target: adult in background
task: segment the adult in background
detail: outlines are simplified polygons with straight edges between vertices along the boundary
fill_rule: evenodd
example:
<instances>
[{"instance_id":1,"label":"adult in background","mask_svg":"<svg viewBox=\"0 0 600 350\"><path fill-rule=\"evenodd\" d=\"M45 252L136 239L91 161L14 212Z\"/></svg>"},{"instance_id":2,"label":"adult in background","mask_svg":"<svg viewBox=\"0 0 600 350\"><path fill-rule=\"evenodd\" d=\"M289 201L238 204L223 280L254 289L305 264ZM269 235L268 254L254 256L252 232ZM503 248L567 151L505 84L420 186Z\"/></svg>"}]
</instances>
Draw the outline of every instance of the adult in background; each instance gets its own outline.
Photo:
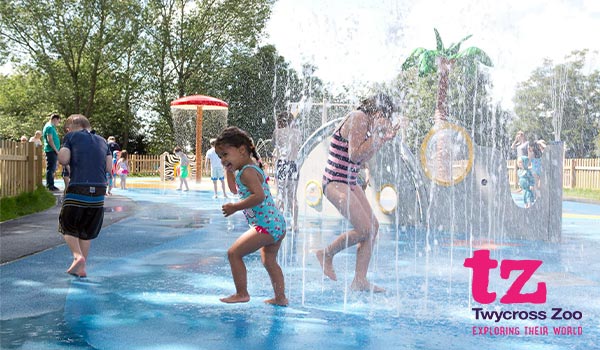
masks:
<instances>
[{"instance_id":1,"label":"adult in background","mask_svg":"<svg viewBox=\"0 0 600 350\"><path fill-rule=\"evenodd\" d=\"M277 202L278 208L284 213L288 210L292 215L292 227L295 232L297 229L297 219L298 205L296 196L296 192L298 177L298 171L296 163L297 154L301 145L301 134L293 120L293 115L288 112L282 112L277 115L276 126L272 137L274 141L274 157L276 158Z\"/></svg>"},{"instance_id":2,"label":"adult in background","mask_svg":"<svg viewBox=\"0 0 600 350\"><path fill-rule=\"evenodd\" d=\"M42 131L40 130L36 130L35 135L29 138L29 142L33 142L34 143L36 147L41 146L43 144L41 139L42 137Z\"/></svg>"},{"instance_id":3,"label":"adult in background","mask_svg":"<svg viewBox=\"0 0 600 350\"><path fill-rule=\"evenodd\" d=\"M50 120L45 125L42 132L42 137L44 144L44 150L46 157L46 163L47 167L46 172L46 187L51 191L60 191L54 184L54 176L57 166L57 162L60 145L60 140L58 135L57 128L61 118L59 114L54 113L50 115Z\"/></svg>"},{"instance_id":4,"label":"adult in background","mask_svg":"<svg viewBox=\"0 0 600 350\"><path fill-rule=\"evenodd\" d=\"M64 137L64 142L58 156L60 163L64 166L69 165L71 170L71 180L67 189L59 217L59 231L63 236L73 255L73 262L67 270L69 274L79 277L87 277L86 264L91 244L91 240L96 238L101 230L104 214L103 208L106 191L106 181L105 174L112 166L112 158L106 142L103 138L91 132L91 125L85 116L77 114L69 117L66 121L72 130Z\"/></svg>"},{"instance_id":5,"label":"adult in background","mask_svg":"<svg viewBox=\"0 0 600 350\"><path fill-rule=\"evenodd\" d=\"M111 188L116 185L117 170L116 165L120 156L121 147L116 141L115 136L109 136L107 139L108 146L112 156L112 162L113 166L111 170L107 176L110 176L109 183L109 189L108 194L111 194L110 191Z\"/></svg>"},{"instance_id":6,"label":"adult in background","mask_svg":"<svg viewBox=\"0 0 600 350\"><path fill-rule=\"evenodd\" d=\"M114 151L121 151L121 148L117 142L114 136L109 136L107 140L109 149L111 152L112 155Z\"/></svg>"},{"instance_id":7,"label":"adult in background","mask_svg":"<svg viewBox=\"0 0 600 350\"><path fill-rule=\"evenodd\" d=\"M362 188L358 183L357 176L364 163L368 162L379 149L387 142L395 137L400 126L391 123L394 106L391 98L384 94L380 93L363 101L357 109L349 113L335 130L331 139L328 152L328 158L323 177L323 192L327 198L352 225L352 229L339 235L329 246L316 252L317 258L323 269L323 273L329 278L333 280L337 279L333 265L333 258L338 252L357 244L355 275L351 285L351 289L361 291L383 292L385 290L372 284L367 280L367 273L372 253L374 241L378 232L379 225L368 200Z\"/></svg>"},{"instance_id":8,"label":"adult in background","mask_svg":"<svg viewBox=\"0 0 600 350\"><path fill-rule=\"evenodd\" d=\"M516 134L513 142L510 149L516 151L516 157L517 161L524 156L528 156L528 147L529 143L528 142L525 133L520 129ZM516 181L515 187L517 188L517 192L521 192L522 190L518 183L518 177L519 179L518 170L519 170L517 165L515 165L515 172L514 174Z\"/></svg>"},{"instance_id":9,"label":"adult in background","mask_svg":"<svg viewBox=\"0 0 600 350\"><path fill-rule=\"evenodd\" d=\"M531 171L533 176L535 180L535 190L538 191L541 187L542 161L542 153L546 146L546 144L544 140L531 139L528 143L528 157L531 164Z\"/></svg>"},{"instance_id":10,"label":"adult in background","mask_svg":"<svg viewBox=\"0 0 600 350\"><path fill-rule=\"evenodd\" d=\"M524 132L520 129L516 134L515 138L511 146L511 149L516 150L516 159L520 159L523 156L527 156L528 154L528 142Z\"/></svg>"}]
</instances>

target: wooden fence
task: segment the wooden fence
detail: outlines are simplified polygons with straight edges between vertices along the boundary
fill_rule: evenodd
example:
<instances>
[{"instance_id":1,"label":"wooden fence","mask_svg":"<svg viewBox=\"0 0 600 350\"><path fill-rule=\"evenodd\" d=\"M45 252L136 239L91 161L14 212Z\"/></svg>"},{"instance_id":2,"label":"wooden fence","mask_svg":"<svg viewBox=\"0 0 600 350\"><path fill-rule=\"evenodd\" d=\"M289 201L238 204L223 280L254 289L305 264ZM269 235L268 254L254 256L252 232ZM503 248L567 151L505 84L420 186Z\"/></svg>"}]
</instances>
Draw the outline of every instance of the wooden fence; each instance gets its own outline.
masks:
<instances>
[{"instance_id":1,"label":"wooden fence","mask_svg":"<svg viewBox=\"0 0 600 350\"><path fill-rule=\"evenodd\" d=\"M160 156L148 155L143 155L129 154L128 161L129 169L129 173L144 176L156 176L160 175Z\"/></svg>"},{"instance_id":2,"label":"wooden fence","mask_svg":"<svg viewBox=\"0 0 600 350\"><path fill-rule=\"evenodd\" d=\"M175 155L166 152L159 156L149 156L158 159L159 167L158 173L163 181L174 180L174 172L176 164L179 162L179 158ZM274 177L274 164L272 158L263 158L262 160L264 169L267 176ZM195 155L188 155L190 163L189 168L190 179L195 179L196 169L196 162ZM202 164L202 177L209 177L211 173L210 166L206 167L204 166L205 162L204 156L201 160Z\"/></svg>"},{"instance_id":3,"label":"wooden fence","mask_svg":"<svg viewBox=\"0 0 600 350\"><path fill-rule=\"evenodd\" d=\"M30 142L24 143L4 140L0 142L0 197L12 197L24 192L30 192L35 190L37 186L42 184L43 170L43 154L42 147L36 147L35 144Z\"/></svg>"},{"instance_id":4,"label":"wooden fence","mask_svg":"<svg viewBox=\"0 0 600 350\"><path fill-rule=\"evenodd\" d=\"M600 190L600 158L594 159L565 159L563 165L563 188L574 189L591 189ZM516 160L507 160L507 167L511 186L518 187L518 183L516 171Z\"/></svg>"},{"instance_id":5,"label":"wooden fence","mask_svg":"<svg viewBox=\"0 0 600 350\"><path fill-rule=\"evenodd\" d=\"M21 143L10 141L0 141L0 197L15 196L23 192L33 191L38 184L42 184L45 168L45 158L41 147L37 147L32 143ZM600 159L564 159L563 188L600 189ZM130 174L144 176L164 176L167 159L174 156L167 157L168 153L163 155L130 155L129 160ZM511 186L517 186L516 165L516 160L507 160L507 167ZM266 175L273 177L275 165L272 158L263 159ZM210 176L210 168L203 167L202 176ZM56 175L61 175L60 165ZM195 168L195 163L191 161L191 166ZM195 169L191 169L191 174L195 174Z\"/></svg>"}]
</instances>

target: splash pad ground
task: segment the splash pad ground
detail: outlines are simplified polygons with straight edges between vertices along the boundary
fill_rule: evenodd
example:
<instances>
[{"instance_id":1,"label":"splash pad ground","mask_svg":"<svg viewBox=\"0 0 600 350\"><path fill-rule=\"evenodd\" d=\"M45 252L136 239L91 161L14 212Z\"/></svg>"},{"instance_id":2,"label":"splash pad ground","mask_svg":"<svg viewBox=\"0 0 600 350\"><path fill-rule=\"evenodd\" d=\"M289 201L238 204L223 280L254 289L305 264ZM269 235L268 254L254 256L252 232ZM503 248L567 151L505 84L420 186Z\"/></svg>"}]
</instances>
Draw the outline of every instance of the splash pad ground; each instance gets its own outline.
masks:
<instances>
[{"instance_id":1,"label":"splash pad ground","mask_svg":"<svg viewBox=\"0 0 600 350\"><path fill-rule=\"evenodd\" d=\"M279 259L285 274L290 307L282 308L262 304L273 292L257 253L247 257L249 289L253 299L247 304L227 305L219 302L219 297L232 293L233 287L225 251L246 226L241 212L228 220L222 217L219 209L224 199L214 199L206 181L189 192L177 192L173 183L141 189L134 183L153 182L131 178L129 191L115 191L132 199L136 205L130 216L105 228L92 247L87 279L73 279L63 272L70 252L64 245L0 266L2 286L0 336L2 349L307 349L595 349L600 335L600 260L596 254L600 249L600 205L563 202L563 237L560 243L502 239L502 235L491 233L490 239L470 242L467 234L430 234L427 245L424 230L382 224L371 266L370 279L387 290L382 294L358 293L348 291L353 273L355 252L351 249L336 256L337 282L324 279L312 251L330 242L346 223L326 217L317 220L300 218L300 232L287 237ZM470 272L462 263L477 249L488 249L492 259L536 259L544 261L522 292L533 292L538 281L547 283L547 301L543 304L479 304L471 299ZM499 312L547 312L547 319L477 320L473 308ZM490 290L502 295L514 279L502 280L496 268L490 272ZM580 319L551 320L553 309L580 313ZM110 207L107 199L107 210L123 210Z\"/></svg>"}]
</instances>

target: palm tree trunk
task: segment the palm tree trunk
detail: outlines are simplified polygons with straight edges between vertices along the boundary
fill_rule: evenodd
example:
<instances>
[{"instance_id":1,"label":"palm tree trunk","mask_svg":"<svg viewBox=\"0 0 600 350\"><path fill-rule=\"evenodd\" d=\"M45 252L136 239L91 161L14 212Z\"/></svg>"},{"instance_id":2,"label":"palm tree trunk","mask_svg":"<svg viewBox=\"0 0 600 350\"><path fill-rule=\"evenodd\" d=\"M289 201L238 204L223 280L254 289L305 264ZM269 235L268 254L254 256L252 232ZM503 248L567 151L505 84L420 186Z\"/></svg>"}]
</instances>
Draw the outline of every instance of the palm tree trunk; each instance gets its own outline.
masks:
<instances>
[{"instance_id":1,"label":"palm tree trunk","mask_svg":"<svg viewBox=\"0 0 600 350\"><path fill-rule=\"evenodd\" d=\"M438 69L440 76L438 86L438 93L434 121L434 126L438 131L442 129L447 122L448 110L447 99L447 95L449 83L449 74L452 63L445 58L439 58L438 65ZM451 141L446 131L442 131L437 133L436 141L435 170L435 177L440 181L447 183L451 183L452 179L452 163L450 151Z\"/></svg>"},{"instance_id":2,"label":"palm tree trunk","mask_svg":"<svg viewBox=\"0 0 600 350\"><path fill-rule=\"evenodd\" d=\"M449 84L449 75L451 66L451 62L445 58L440 58L438 62L438 69L439 73L438 94L436 104L436 111L435 116L436 120L446 120L448 114L447 95Z\"/></svg>"}]
</instances>

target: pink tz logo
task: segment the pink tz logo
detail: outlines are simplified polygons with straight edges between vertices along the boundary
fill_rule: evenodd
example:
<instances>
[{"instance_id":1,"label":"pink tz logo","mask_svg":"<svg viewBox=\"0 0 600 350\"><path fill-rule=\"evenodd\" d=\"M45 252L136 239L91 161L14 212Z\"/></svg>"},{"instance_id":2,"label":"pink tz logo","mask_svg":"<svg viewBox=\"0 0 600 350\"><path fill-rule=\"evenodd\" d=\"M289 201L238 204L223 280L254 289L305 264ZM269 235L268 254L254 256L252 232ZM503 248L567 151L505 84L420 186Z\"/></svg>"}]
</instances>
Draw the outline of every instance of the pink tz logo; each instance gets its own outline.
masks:
<instances>
[{"instance_id":1,"label":"pink tz logo","mask_svg":"<svg viewBox=\"0 0 600 350\"><path fill-rule=\"evenodd\" d=\"M500 268L500 277L507 280L513 270L523 271L515 280L505 294L500 300L502 304L525 303L541 304L546 302L546 296L547 292L545 283L541 282L537 284L537 289L535 292L522 294L520 293L523 287L529 280L533 274L542 263L542 260L502 260ZM463 266L473 269L473 282L472 291L473 297L478 303L487 304L494 302L496 298L496 292L488 292L489 278L489 271L498 267L498 260L490 260L490 250L476 250L472 258L466 258L464 262Z\"/></svg>"}]
</instances>

